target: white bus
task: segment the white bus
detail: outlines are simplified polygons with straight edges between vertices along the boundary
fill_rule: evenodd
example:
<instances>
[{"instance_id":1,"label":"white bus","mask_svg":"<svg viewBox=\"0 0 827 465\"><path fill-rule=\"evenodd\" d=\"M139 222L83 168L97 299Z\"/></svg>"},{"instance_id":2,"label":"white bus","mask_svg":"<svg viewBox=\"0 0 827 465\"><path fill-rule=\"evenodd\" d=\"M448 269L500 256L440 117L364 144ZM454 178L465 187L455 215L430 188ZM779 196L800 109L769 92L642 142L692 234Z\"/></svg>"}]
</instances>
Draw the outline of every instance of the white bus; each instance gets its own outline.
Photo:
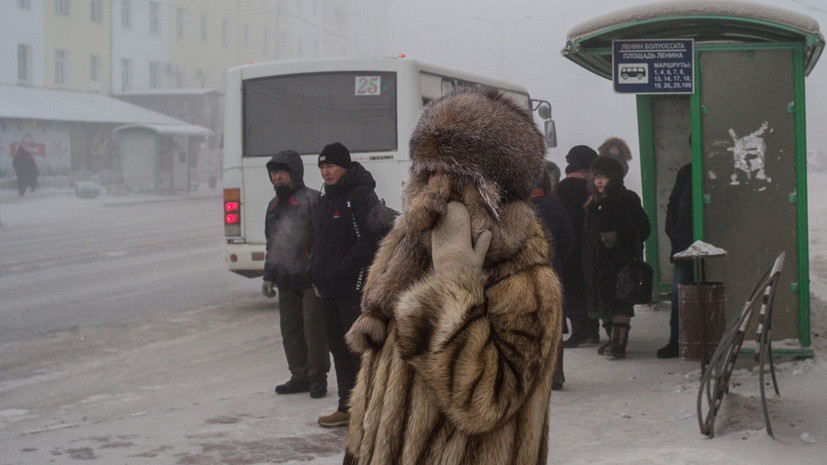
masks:
<instances>
[{"instance_id":1,"label":"white bus","mask_svg":"<svg viewBox=\"0 0 827 465\"><path fill-rule=\"evenodd\" d=\"M265 256L264 218L266 206L275 193L264 166L273 154L286 149L297 150L301 155L305 166L304 185L319 190L323 184L317 165L318 154L327 143L340 142L349 148L353 160L363 164L377 182L376 192L392 209L401 210L402 189L411 164L408 151L409 138L425 104L458 86L480 86L497 88L529 110L536 110L545 123L548 146L556 146L550 105L547 101L531 100L526 89L513 83L474 75L405 58L363 58L296 60L258 63L231 68L228 72L225 114L223 183L226 250L225 258L230 270L247 277L262 276Z\"/></svg>"}]
</instances>

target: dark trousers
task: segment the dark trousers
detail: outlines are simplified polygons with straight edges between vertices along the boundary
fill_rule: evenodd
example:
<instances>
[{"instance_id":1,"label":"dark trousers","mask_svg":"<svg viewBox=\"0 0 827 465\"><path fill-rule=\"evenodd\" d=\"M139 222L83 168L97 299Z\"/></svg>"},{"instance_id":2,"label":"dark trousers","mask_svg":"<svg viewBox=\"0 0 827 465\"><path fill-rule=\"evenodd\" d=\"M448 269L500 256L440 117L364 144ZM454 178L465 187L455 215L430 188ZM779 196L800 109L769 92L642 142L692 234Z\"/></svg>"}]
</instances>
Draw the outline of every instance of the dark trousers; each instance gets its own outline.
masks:
<instances>
[{"instance_id":1,"label":"dark trousers","mask_svg":"<svg viewBox=\"0 0 827 465\"><path fill-rule=\"evenodd\" d=\"M599 321L590 317L587 310L587 304L585 295L564 295L564 300L563 304L566 317L571 321L571 337L577 339L583 337L594 337L599 338Z\"/></svg>"},{"instance_id":2,"label":"dark trousers","mask_svg":"<svg viewBox=\"0 0 827 465\"><path fill-rule=\"evenodd\" d=\"M349 410L349 402L350 394L354 386L361 362L360 354L350 351L345 342L345 336L360 314L361 295L330 298L322 298L329 349L333 357L334 364L337 380L339 401L338 410L346 412Z\"/></svg>"},{"instance_id":3,"label":"dark trousers","mask_svg":"<svg viewBox=\"0 0 827 465\"><path fill-rule=\"evenodd\" d=\"M301 289L279 289L279 320L284 349L291 377L300 381L326 381L330 366L330 357L328 353L324 314L321 299L316 296L312 287Z\"/></svg>"},{"instance_id":4,"label":"dark trousers","mask_svg":"<svg viewBox=\"0 0 827 465\"><path fill-rule=\"evenodd\" d=\"M694 282L693 275L694 273L692 260L678 260L674 261L673 281L671 303L670 326L670 335L669 342L677 344L679 341L679 317L678 284L690 284Z\"/></svg>"}]
</instances>

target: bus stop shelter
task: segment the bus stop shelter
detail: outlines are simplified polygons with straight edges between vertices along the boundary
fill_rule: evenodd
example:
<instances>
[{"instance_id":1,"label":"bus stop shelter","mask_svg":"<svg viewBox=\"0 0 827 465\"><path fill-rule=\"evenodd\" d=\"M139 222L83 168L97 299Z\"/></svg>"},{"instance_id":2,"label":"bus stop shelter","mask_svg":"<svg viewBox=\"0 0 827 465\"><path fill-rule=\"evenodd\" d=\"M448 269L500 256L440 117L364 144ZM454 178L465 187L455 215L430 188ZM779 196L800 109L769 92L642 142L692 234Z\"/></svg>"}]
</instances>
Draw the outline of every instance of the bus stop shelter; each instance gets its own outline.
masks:
<instances>
[{"instance_id":1,"label":"bus stop shelter","mask_svg":"<svg viewBox=\"0 0 827 465\"><path fill-rule=\"evenodd\" d=\"M817 22L811 17L775 7L734 1L672 1L643 5L596 17L570 29L562 55L599 76L613 80L616 92L625 79L647 79L646 63L626 66L621 73L616 46L624 41L656 42L666 40L691 42L691 69L684 78L686 89L636 93L644 209L657 232L646 241L646 258L655 270L656 290L666 295L671 289L670 243L664 232L666 205L677 172L684 164L692 162L693 224L695 238L729 251L726 257L707 263L707 278L727 283L727 321L737 314L760 275L781 251L788 257L776 295L772 339L798 340L774 350L780 355L811 356L807 203L805 77L814 67L826 43Z\"/></svg>"}]
</instances>

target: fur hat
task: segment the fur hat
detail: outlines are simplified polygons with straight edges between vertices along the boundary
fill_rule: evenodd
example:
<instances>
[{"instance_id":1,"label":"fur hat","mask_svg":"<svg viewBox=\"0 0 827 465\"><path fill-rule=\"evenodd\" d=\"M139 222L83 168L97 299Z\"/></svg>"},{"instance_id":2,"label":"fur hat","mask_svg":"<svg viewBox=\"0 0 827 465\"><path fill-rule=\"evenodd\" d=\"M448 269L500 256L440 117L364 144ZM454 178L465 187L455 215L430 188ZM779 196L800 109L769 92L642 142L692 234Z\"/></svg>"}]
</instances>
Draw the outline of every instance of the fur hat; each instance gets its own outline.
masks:
<instances>
[{"instance_id":1,"label":"fur hat","mask_svg":"<svg viewBox=\"0 0 827 465\"><path fill-rule=\"evenodd\" d=\"M586 145L578 145L571 148L565 158L567 163L568 163L567 172L571 172L588 170L594 160L598 155L593 149Z\"/></svg>"},{"instance_id":2,"label":"fur hat","mask_svg":"<svg viewBox=\"0 0 827 465\"><path fill-rule=\"evenodd\" d=\"M324 147L319 156L318 163L319 167L323 164L332 164L340 166L346 169L350 169L352 163L351 160L351 156L349 150L342 144L336 141L335 143L329 144Z\"/></svg>"},{"instance_id":3,"label":"fur hat","mask_svg":"<svg viewBox=\"0 0 827 465\"><path fill-rule=\"evenodd\" d=\"M612 157L620 163L623 168L624 176L628 171L628 163L632 158L631 151L626 143L623 139L615 137L611 137L607 139L599 146L597 151L600 156L604 155ZM612 149L616 149L616 153L612 153Z\"/></svg>"},{"instance_id":4,"label":"fur hat","mask_svg":"<svg viewBox=\"0 0 827 465\"><path fill-rule=\"evenodd\" d=\"M589 170L590 176L594 177L598 175L606 176L612 181L616 183L618 182L622 182L624 175L623 167L616 159L608 155L600 155L592 163Z\"/></svg>"},{"instance_id":5,"label":"fur hat","mask_svg":"<svg viewBox=\"0 0 827 465\"><path fill-rule=\"evenodd\" d=\"M459 88L433 101L426 106L410 139L410 155L413 162L412 174L421 178L434 171L441 170L445 173L465 179L474 184L480 192L488 192L502 200L527 200L541 168L545 150L544 138L536 126L530 113L497 90L474 88Z\"/></svg>"}]
</instances>

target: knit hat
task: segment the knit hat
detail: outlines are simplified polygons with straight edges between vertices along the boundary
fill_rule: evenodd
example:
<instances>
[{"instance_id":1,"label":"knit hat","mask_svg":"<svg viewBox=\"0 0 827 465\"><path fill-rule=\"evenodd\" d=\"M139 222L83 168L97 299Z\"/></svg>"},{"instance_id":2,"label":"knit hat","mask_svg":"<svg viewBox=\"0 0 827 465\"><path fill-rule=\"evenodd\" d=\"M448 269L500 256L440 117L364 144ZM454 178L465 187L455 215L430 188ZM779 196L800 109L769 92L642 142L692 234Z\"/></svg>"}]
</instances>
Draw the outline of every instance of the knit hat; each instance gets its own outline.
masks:
<instances>
[{"instance_id":1,"label":"knit hat","mask_svg":"<svg viewBox=\"0 0 827 465\"><path fill-rule=\"evenodd\" d=\"M588 170L592 163L597 157L597 153L591 148L585 145L578 145L573 147L572 147L566 156L566 161L569 165L566 171L569 172Z\"/></svg>"},{"instance_id":2,"label":"knit hat","mask_svg":"<svg viewBox=\"0 0 827 465\"><path fill-rule=\"evenodd\" d=\"M340 166L346 169L350 169L352 163L349 150L342 144L336 141L335 143L329 144L324 147L319 156L318 163L319 167L323 164L332 164Z\"/></svg>"}]
</instances>

